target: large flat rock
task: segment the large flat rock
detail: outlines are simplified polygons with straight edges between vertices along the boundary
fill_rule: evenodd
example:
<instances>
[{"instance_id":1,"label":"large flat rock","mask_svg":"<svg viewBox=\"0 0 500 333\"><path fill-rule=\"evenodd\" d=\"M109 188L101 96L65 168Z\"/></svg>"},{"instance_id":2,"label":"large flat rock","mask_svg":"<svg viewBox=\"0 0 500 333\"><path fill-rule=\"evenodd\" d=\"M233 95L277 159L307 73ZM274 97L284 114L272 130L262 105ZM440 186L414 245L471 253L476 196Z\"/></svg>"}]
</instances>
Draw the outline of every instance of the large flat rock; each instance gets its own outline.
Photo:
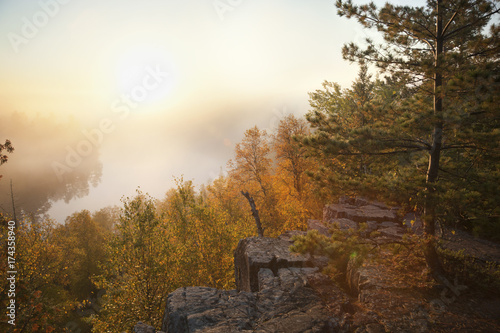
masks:
<instances>
[{"instance_id":1,"label":"large flat rock","mask_svg":"<svg viewBox=\"0 0 500 333\"><path fill-rule=\"evenodd\" d=\"M349 204L331 204L326 206L323 211L323 220L327 221L334 219L348 219L360 223L364 223L368 221L382 222L387 221L397 221L397 216L394 210L381 208L380 206L373 205L357 206Z\"/></svg>"},{"instance_id":2,"label":"large flat rock","mask_svg":"<svg viewBox=\"0 0 500 333\"><path fill-rule=\"evenodd\" d=\"M276 275L280 268L301 267L310 266L308 258L301 255L290 253L289 248L293 243L287 238L282 238L253 237L240 240L234 255L235 265L235 274L236 288L240 291L255 292L259 290L258 285L258 273L261 268L265 268L269 269Z\"/></svg>"},{"instance_id":3,"label":"large flat rock","mask_svg":"<svg viewBox=\"0 0 500 333\"><path fill-rule=\"evenodd\" d=\"M311 268L280 268L276 275L268 268L262 268L258 274L258 283L260 290L256 293L232 290L227 291L204 287L196 287L180 288L169 295L162 329L167 332L197 332L202 333L256 332L269 333L288 332L292 333L307 332L333 332L330 315L326 309L321 299L308 283L309 279L318 279L318 270Z\"/></svg>"}]
</instances>

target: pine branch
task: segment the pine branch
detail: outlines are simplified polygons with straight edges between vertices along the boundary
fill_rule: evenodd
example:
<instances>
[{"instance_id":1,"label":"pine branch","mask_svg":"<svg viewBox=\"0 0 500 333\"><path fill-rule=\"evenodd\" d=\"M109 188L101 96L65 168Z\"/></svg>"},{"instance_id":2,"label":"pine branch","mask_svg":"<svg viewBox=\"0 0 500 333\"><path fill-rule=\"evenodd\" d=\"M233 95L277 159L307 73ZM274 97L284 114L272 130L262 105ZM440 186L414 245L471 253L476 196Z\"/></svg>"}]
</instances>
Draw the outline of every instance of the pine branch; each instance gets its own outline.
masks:
<instances>
[{"instance_id":1,"label":"pine branch","mask_svg":"<svg viewBox=\"0 0 500 333\"><path fill-rule=\"evenodd\" d=\"M472 22L462 26L452 31L446 35L443 32L443 38L446 39L463 30L475 25L481 21L487 19L492 16L500 12L500 9L496 9L488 14L481 17Z\"/></svg>"},{"instance_id":2,"label":"pine branch","mask_svg":"<svg viewBox=\"0 0 500 333\"><path fill-rule=\"evenodd\" d=\"M431 148L431 144L419 139L386 139L383 141L388 142L411 142L418 143L421 145L398 145L398 147L407 148L415 148L423 150L430 150Z\"/></svg>"},{"instance_id":3,"label":"pine branch","mask_svg":"<svg viewBox=\"0 0 500 333\"><path fill-rule=\"evenodd\" d=\"M448 28L455 18L458 12L456 10L450 19L447 23L445 27L443 28L442 35L445 35Z\"/></svg>"},{"instance_id":4,"label":"pine branch","mask_svg":"<svg viewBox=\"0 0 500 333\"><path fill-rule=\"evenodd\" d=\"M425 29L432 38L433 39L435 39L436 38L435 31L430 30L427 26L424 25L417 21L414 21L414 23L418 24L420 26ZM422 8L418 8L419 11L422 15L426 21L429 21L429 17L425 16L422 10ZM433 47L432 47L433 49L435 48Z\"/></svg>"}]
</instances>

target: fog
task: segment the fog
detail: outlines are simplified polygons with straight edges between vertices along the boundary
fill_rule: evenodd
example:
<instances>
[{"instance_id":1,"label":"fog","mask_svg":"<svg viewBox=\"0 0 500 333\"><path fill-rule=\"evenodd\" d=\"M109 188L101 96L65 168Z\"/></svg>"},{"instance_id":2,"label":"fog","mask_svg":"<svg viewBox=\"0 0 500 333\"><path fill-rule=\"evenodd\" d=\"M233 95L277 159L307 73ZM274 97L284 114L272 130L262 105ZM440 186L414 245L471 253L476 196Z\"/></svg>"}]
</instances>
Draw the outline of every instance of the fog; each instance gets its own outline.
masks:
<instances>
[{"instance_id":1,"label":"fog","mask_svg":"<svg viewBox=\"0 0 500 333\"><path fill-rule=\"evenodd\" d=\"M220 13L211 0L173 1L155 0L144 2L121 0L53 1L49 10L36 1L0 0L0 36L1 63L0 72L0 141L10 139L15 149L8 162L0 167L0 202L3 212L12 212L10 184L11 179L16 208L39 213L46 212L62 223L66 216L83 209L96 210L109 205L120 205L120 197L133 195L138 187L156 197L161 197L174 185L173 178L182 176L199 184L207 183L223 172L245 130L254 126L271 130L284 115L291 113L301 117L308 111L308 92L319 89L325 79L347 86L357 74L357 67L342 60L341 49L343 43L362 40L367 36L356 23L337 16L332 0L302 1L251 1L233 2L231 9Z\"/></svg>"},{"instance_id":2,"label":"fog","mask_svg":"<svg viewBox=\"0 0 500 333\"><path fill-rule=\"evenodd\" d=\"M69 119L62 121L57 121L54 116L40 116L30 119L26 114L14 112L10 114L2 113L0 117L0 132L3 138L11 140L15 151L9 155L8 162L0 167L0 174L4 176L0 182L0 208L3 213L13 214L12 193L17 214L22 211L39 214L44 213L51 207L51 201L63 200L68 203L71 199L86 196L89 192L89 186L98 186L102 173L102 165L99 159L99 147L81 144L82 140L78 131L80 126L76 121ZM80 147L81 152L74 151Z\"/></svg>"}]
</instances>

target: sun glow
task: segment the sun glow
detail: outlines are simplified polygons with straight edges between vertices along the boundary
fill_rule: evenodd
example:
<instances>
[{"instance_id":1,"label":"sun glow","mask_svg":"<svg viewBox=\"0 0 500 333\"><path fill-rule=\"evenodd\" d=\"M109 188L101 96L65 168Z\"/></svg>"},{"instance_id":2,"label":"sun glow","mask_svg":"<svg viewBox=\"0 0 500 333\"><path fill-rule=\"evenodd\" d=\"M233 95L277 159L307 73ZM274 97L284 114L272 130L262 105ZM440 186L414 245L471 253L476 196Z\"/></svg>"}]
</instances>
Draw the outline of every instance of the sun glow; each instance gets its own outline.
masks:
<instances>
[{"instance_id":1,"label":"sun glow","mask_svg":"<svg viewBox=\"0 0 500 333\"><path fill-rule=\"evenodd\" d=\"M114 59L111 60L114 71L110 74L114 77L111 82L113 93L121 96L126 95L135 103L151 106L156 106L167 103L171 99L175 85L175 80L174 67L169 59L169 55L165 49L149 44L136 43L114 51Z\"/></svg>"}]
</instances>

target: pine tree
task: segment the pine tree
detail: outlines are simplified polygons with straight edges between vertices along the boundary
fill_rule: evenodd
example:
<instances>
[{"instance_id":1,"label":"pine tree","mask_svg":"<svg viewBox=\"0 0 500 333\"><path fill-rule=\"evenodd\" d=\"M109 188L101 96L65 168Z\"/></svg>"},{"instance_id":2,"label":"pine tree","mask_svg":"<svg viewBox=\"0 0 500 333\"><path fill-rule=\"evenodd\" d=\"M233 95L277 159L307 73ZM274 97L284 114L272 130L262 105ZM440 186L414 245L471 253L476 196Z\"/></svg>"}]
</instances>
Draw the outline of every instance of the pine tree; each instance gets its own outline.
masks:
<instances>
[{"instance_id":1,"label":"pine tree","mask_svg":"<svg viewBox=\"0 0 500 333\"><path fill-rule=\"evenodd\" d=\"M480 196L478 184L486 180L491 187L499 172L494 163L498 161L498 106L494 104L498 99L498 27L492 23L488 34L485 30L492 17L499 12L496 1L481 0L477 1L449 1L445 0L429 1L423 7L398 6L387 4L379 10L373 2L366 5L354 5L350 0L346 2L337 1L338 15L357 19L364 27L376 29L384 38L380 45L368 38L364 48L353 43L343 46L343 56L347 61L373 64L388 75L391 82L403 82L413 96L397 102L373 104L371 126L362 126L366 121L363 111L367 107L359 105L355 111L362 124L353 128L343 140L335 140L328 136L340 126L334 110L311 114L310 119L321 125L324 130L315 135L316 140L322 142L328 154L334 155L399 157L399 161L395 158L387 159L397 180L400 165L414 163L415 176L424 175L424 191L417 191L424 196L425 233L429 236L426 257L428 264L437 279L442 279L442 271L437 257L434 238L436 223L443 213L451 211L445 202L447 195L444 190L448 186L455 188L459 180L475 188L462 197ZM498 214L498 207L492 203L487 214ZM427 161L427 166L422 171L423 154ZM423 178L414 178L416 188ZM448 178L443 182L442 177L447 171ZM340 98L337 103L345 103L346 99ZM492 171L493 175L486 177L487 171ZM478 165L478 159L487 165ZM471 169L477 176L468 174ZM490 89L478 95L486 87ZM370 163L380 163L375 160Z\"/></svg>"}]
</instances>

